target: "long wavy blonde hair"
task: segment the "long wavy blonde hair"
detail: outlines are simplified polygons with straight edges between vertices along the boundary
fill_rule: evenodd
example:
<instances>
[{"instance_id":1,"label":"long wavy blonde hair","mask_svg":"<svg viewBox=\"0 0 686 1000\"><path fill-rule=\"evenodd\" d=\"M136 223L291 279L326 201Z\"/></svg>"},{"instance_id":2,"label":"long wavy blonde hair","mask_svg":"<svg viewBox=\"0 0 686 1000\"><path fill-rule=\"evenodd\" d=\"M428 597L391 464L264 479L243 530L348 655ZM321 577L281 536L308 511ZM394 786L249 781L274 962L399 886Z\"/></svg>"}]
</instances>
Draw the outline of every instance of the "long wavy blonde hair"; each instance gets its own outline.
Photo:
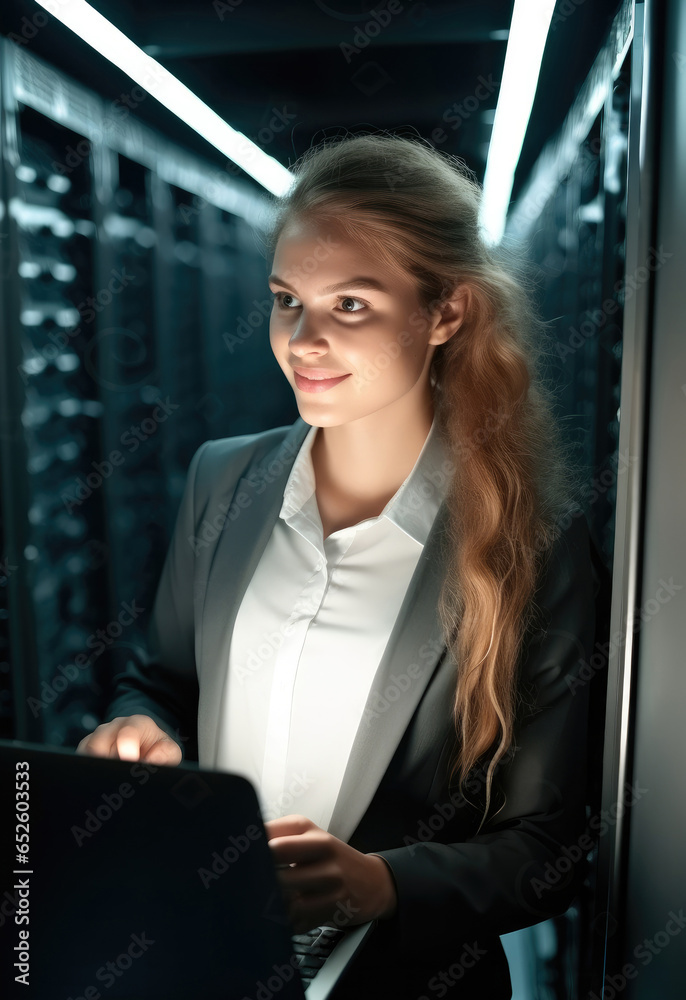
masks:
<instances>
[{"instance_id":1,"label":"long wavy blonde hair","mask_svg":"<svg viewBox=\"0 0 686 1000\"><path fill-rule=\"evenodd\" d=\"M569 444L565 444L554 416L555 396L542 374L546 328L533 305L534 281L511 252L486 246L477 223L482 188L465 162L418 139L385 133L330 138L308 149L291 169L298 179L286 197L274 201L275 216L264 247L273 256L281 231L294 218L326 225L370 255L413 278L426 322L460 287L469 295L466 316L458 331L434 352L430 371L436 420L455 467L448 492L447 570L437 608L446 644L458 665L453 712L456 739L449 780L459 771L459 788L476 765L486 769L484 822L489 810L494 769L514 753L516 714L521 697L516 680L526 631L533 626L537 609L533 598L542 562L556 536L561 514L576 504L578 484Z\"/></svg>"}]
</instances>

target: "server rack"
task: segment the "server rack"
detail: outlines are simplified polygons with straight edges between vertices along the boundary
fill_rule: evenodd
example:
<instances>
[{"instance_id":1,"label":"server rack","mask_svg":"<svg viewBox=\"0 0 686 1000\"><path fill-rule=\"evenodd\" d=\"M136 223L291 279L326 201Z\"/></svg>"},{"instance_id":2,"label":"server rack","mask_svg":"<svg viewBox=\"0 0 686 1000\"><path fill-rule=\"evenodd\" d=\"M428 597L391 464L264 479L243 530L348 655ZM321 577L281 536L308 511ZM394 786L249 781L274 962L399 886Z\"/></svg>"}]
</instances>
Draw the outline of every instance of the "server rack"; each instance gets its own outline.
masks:
<instances>
[{"instance_id":1,"label":"server rack","mask_svg":"<svg viewBox=\"0 0 686 1000\"><path fill-rule=\"evenodd\" d=\"M151 606L192 454L202 441L291 422L295 417L292 393L270 351L268 338L266 261L261 240L271 210L262 188L187 153L135 119L135 114L105 101L21 47L1 38L2 50L2 218L0 305L2 309L0 435L0 728L4 736L72 746L99 721L114 674L144 647ZM234 337L244 327L251 336Z\"/></svg>"},{"instance_id":2,"label":"server rack","mask_svg":"<svg viewBox=\"0 0 686 1000\"><path fill-rule=\"evenodd\" d=\"M615 755L605 736L610 651L610 608L615 577L616 537L623 546L622 527L616 524L617 497L627 489L636 470L637 456L620 441L621 388L627 308L632 309L636 292L635 275L627 264L627 217L630 210L629 171L629 122L637 100L631 84L643 43L641 13L632 2L625 2L617 13L608 36L559 133L544 150L508 217L505 242L532 261L540 278L540 307L550 331L546 373L560 401L560 420L567 440L573 444L584 480L577 514L588 519L598 583L596 598L597 619L594 652L585 667L590 696L587 820L592 846L578 849L586 873L576 903L563 915L523 930L519 947L528 968L527 990L545 1000L587 997L597 984L607 942L605 844L595 823L608 796L608 786L602 770Z\"/></svg>"},{"instance_id":3,"label":"server rack","mask_svg":"<svg viewBox=\"0 0 686 1000\"><path fill-rule=\"evenodd\" d=\"M611 809L625 781L635 789L635 804L621 812L606 844L606 950L596 989L607 1000L622 994L633 1000L681 996L685 974L684 919L686 788L682 763L686 756L683 719L686 698L684 589L686 584L686 464L683 457L686 428L686 329L683 317L683 296L686 277L686 155L683 126L686 116L686 7L678 0L646 0L641 9L642 59L632 79L635 113L631 121L629 155L630 199L627 246L627 268L640 268L653 247L660 256L638 287L628 319L633 354L622 375L622 406L628 408L622 419L621 444L639 456L629 488L617 497L618 549L614 572L621 584L613 596L612 627L626 634L610 659L605 809Z\"/></svg>"}]
</instances>

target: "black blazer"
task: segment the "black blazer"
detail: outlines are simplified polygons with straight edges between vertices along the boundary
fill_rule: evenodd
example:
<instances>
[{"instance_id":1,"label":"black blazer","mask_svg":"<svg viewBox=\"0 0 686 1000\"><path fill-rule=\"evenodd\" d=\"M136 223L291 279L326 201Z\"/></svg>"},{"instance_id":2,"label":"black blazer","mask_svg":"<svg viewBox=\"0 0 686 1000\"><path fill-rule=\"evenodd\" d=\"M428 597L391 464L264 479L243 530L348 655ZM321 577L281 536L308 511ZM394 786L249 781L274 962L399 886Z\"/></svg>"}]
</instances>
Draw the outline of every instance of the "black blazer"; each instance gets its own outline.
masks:
<instances>
[{"instance_id":1,"label":"black blazer","mask_svg":"<svg viewBox=\"0 0 686 1000\"><path fill-rule=\"evenodd\" d=\"M588 683L577 676L592 652L595 624L595 578L585 515L574 516L559 533L541 573L536 596L541 615L528 631L520 663L516 750L496 771L488 820L476 834L483 810L485 767L467 780L467 801L448 785L448 767L455 738L451 712L457 666L444 643L435 609L445 569L446 502L441 503L375 678L351 754L329 830L360 851L379 853L391 865L399 904L393 919L378 922L335 997L454 997L505 1000L512 995L509 971L499 936L564 912L575 897L585 852L577 845L585 826ZM225 674L231 633L239 605L277 519L291 466L310 426L299 417L293 425L204 443L194 454L154 603L145 656L130 659L124 672L115 678L115 694L104 719L137 713L148 714L180 742L186 756L213 767L219 721L219 695Z\"/></svg>"}]
</instances>

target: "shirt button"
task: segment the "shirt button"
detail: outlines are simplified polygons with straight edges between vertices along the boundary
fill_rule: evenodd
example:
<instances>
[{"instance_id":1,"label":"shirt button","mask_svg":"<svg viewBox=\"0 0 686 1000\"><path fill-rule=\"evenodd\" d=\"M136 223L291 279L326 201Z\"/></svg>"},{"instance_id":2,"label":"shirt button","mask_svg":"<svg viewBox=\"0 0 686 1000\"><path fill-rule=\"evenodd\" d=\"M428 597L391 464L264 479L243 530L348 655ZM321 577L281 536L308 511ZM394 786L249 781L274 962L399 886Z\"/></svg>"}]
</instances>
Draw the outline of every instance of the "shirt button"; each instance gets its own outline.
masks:
<instances>
[{"instance_id":1,"label":"shirt button","mask_svg":"<svg viewBox=\"0 0 686 1000\"><path fill-rule=\"evenodd\" d=\"M316 566L316 570L317 572L321 571L323 567L323 563L319 562Z\"/></svg>"}]
</instances>

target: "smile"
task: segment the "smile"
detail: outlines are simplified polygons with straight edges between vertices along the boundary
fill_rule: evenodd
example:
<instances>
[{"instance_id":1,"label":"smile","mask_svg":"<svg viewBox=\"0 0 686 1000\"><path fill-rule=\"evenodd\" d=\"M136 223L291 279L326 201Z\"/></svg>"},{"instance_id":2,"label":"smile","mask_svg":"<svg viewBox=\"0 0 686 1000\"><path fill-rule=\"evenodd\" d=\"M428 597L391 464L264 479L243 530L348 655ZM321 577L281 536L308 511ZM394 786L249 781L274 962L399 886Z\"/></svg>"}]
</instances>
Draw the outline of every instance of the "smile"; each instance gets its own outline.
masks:
<instances>
[{"instance_id":1,"label":"smile","mask_svg":"<svg viewBox=\"0 0 686 1000\"><path fill-rule=\"evenodd\" d=\"M350 373L344 375L336 378L321 378L311 379L294 372L296 387L306 392L315 393L324 392L341 383L344 379L348 378Z\"/></svg>"}]
</instances>

